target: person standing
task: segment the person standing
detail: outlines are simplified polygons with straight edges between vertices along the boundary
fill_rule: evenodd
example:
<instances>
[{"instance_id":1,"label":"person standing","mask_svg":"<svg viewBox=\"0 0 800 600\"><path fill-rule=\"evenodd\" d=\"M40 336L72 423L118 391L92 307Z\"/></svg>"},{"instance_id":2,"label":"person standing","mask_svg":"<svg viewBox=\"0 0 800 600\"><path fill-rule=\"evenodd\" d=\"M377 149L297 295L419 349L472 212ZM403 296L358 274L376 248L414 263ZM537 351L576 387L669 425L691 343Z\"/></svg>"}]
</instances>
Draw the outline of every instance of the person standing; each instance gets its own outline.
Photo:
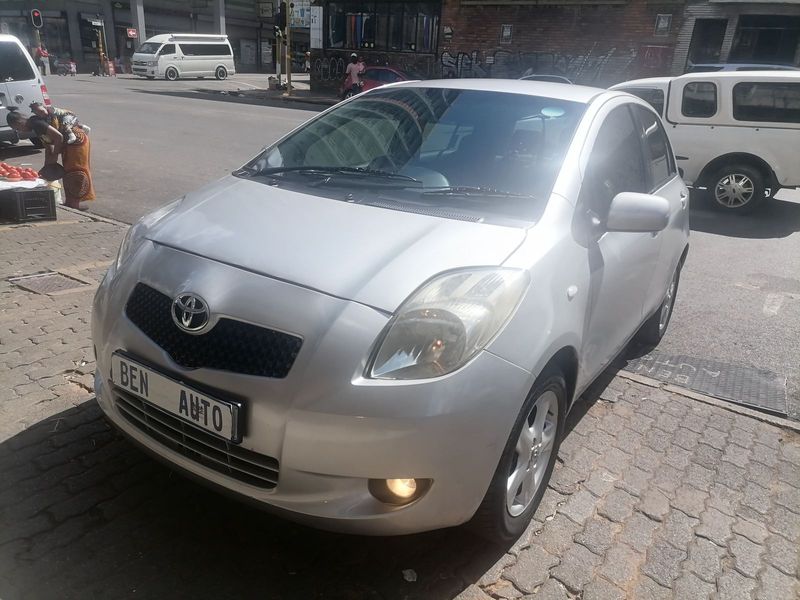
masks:
<instances>
[{"instance_id":1,"label":"person standing","mask_svg":"<svg viewBox=\"0 0 800 600\"><path fill-rule=\"evenodd\" d=\"M39 68L42 75L49 75L49 54L46 48L42 43L36 47L35 54L34 58L36 63Z\"/></svg>"},{"instance_id":2,"label":"person standing","mask_svg":"<svg viewBox=\"0 0 800 600\"><path fill-rule=\"evenodd\" d=\"M350 61L346 68L344 85L343 96L347 97L349 93L356 94L360 91L360 87L361 81L360 76L363 70L362 67L363 65L359 63L357 54L353 52L350 56Z\"/></svg>"}]
</instances>

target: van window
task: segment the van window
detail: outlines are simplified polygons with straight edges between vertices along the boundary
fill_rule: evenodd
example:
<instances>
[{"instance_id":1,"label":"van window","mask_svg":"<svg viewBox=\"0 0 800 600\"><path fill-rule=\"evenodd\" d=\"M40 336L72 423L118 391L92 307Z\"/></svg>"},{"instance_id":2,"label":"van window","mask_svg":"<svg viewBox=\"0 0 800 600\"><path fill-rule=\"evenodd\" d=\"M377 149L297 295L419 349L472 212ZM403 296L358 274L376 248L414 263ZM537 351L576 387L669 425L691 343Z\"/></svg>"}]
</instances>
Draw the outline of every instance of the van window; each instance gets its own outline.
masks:
<instances>
[{"instance_id":1,"label":"van window","mask_svg":"<svg viewBox=\"0 0 800 600\"><path fill-rule=\"evenodd\" d=\"M689 117L703 118L713 116L717 111L717 89L715 84L710 82L690 82L684 88L682 102L682 115Z\"/></svg>"},{"instance_id":2,"label":"van window","mask_svg":"<svg viewBox=\"0 0 800 600\"><path fill-rule=\"evenodd\" d=\"M13 42L0 42L0 82L11 81L21 81L35 79L36 75L33 70L28 59L20 46Z\"/></svg>"},{"instance_id":3,"label":"van window","mask_svg":"<svg viewBox=\"0 0 800 600\"><path fill-rule=\"evenodd\" d=\"M230 45L221 43L217 44L195 43L180 43L179 46L184 55L189 56L218 56L222 55L229 56L231 55L231 50Z\"/></svg>"},{"instance_id":4,"label":"van window","mask_svg":"<svg viewBox=\"0 0 800 600\"><path fill-rule=\"evenodd\" d=\"M647 102L649 104L657 111L659 115L663 116L663 112L665 100L665 96L663 90L656 88L625 88L621 90L636 96Z\"/></svg>"},{"instance_id":5,"label":"van window","mask_svg":"<svg viewBox=\"0 0 800 600\"><path fill-rule=\"evenodd\" d=\"M176 51L176 44L165 44L159 52L159 56L175 55Z\"/></svg>"},{"instance_id":6,"label":"van window","mask_svg":"<svg viewBox=\"0 0 800 600\"><path fill-rule=\"evenodd\" d=\"M741 121L800 123L800 83L764 82L743 82L735 85L733 89L733 113L734 119Z\"/></svg>"},{"instance_id":7,"label":"van window","mask_svg":"<svg viewBox=\"0 0 800 600\"><path fill-rule=\"evenodd\" d=\"M658 117L648 110L640 106L632 106L640 125L645 143L646 154L645 159L649 166L653 186L652 191L656 190L673 178L677 172L667 135Z\"/></svg>"}]
</instances>

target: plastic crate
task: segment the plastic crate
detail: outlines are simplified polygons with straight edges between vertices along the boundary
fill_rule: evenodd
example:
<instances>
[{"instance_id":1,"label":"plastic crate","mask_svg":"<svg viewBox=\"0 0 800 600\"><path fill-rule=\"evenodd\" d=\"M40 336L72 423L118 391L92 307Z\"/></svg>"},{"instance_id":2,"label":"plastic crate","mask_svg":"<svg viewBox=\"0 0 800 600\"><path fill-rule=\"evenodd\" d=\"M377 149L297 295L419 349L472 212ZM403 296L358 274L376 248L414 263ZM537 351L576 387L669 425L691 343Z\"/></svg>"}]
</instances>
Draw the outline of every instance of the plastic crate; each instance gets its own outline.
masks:
<instances>
[{"instance_id":1,"label":"plastic crate","mask_svg":"<svg viewBox=\"0 0 800 600\"><path fill-rule=\"evenodd\" d=\"M53 220L57 220L55 192L51 189L43 188L36 189L17 189L0 191L0 221L16 223Z\"/></svg>"}]
</instances>

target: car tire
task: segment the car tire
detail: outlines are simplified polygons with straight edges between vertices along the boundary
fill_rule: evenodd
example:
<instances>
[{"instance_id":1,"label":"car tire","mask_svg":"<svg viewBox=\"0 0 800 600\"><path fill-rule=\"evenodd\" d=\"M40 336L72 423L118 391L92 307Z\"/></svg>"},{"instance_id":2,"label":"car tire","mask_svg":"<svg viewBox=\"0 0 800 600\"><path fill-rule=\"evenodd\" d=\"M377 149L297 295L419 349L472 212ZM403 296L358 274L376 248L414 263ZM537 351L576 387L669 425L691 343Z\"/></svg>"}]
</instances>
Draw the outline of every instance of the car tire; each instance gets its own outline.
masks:
<instances>
[{"instance_id":1,"label":"car tire","mask_svg":"<svg viewBox=\"0 0 800 600\"><path fill-rule=\"evenodd\" d=\"M477 534L493 542L508 543L518 538L525 531L545 492L555 463L563 433L567 407L567 389L563 374L557 368L547 368L540 376L526 399L514 425L484 499L470 523L471 529ZM520 470L524 471L518 487L510 482ZM542 419L541 431L537 431L537 416ZM523 428L527 429L526 438L523 438ZM524 487L527 482L533 487Z\"/></svg>"},{"instance_id":2,"label":"car tire","mask_svg":"<svg viewBox=\"0 0 800 600\"><path fill-rule=\"evenodd\" d=\"M179 74L176 68L172 67L168 67L166 71L165 72L165 79L169 81L175 81L179 78Z\"/></svg>"},{"instance_id":3,"label":"car tire","mask_svg":"<svg viewBox=\"0 0 800 600\"><path fill-rule=\"evenodd\" d=\"M226 79L228 75L227 71L224 66L219 66L215 71L215 78L218 80L222 80Z\"/></svg>"},{"instance_id":4,"label":"car tire","mask_svg":"<svg viewBox=\"0 0 800 600\"><path fill-rule=\"evenodd\" d=\"M665 334L671 319L678 290L680 278L681 264L679 264L670 282L669 286L661 303L655 313L648 318L636 334L635 341L646 346L654 346L658 345Z\"/></svg>"},{"instance_id":5,"label":"car tire","mask_svg":"<svg viewBox=\"0 0 800 600\"><path fill-rule=\"evenodd\" d=\"M732 164L724 167L715 173L710 179L707 191L707 196L713 207L717 210L734 214L748 214L757 209L765 200L765 178L759 170L750 165L744 164Z\"/></svg>"}]
</instances>

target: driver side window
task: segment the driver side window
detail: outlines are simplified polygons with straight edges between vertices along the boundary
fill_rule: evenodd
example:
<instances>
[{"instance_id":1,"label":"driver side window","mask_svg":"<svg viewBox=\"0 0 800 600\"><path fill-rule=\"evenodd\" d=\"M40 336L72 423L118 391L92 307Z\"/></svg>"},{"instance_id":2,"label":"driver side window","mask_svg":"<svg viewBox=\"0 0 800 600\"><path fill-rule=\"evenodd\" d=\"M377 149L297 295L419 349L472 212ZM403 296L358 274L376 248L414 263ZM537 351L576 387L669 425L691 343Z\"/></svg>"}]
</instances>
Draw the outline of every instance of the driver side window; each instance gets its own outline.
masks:
<instances>
[{"instance_id":1,"label":"driver side window","mask_svg":"<svg viewBox=\"0 0 800 600\"><path fill-rule=\"evenodd\" d=\"M159 57L160 56L174 55L176 52L175 48L175 44L165 44L159 53Z\"/></svg>"},{"instance_id":2,"label":"driver side window","mask_svg":"<svg viewBox=\"0 0 800 600\"><path fill-rule=\"evenodd\" d=\"M581 188L580 200L583 206L605 223L613 197L622 192L634 192L647 193L649 189L643 157L641 138L628 105L624 105L614 109L607 115L595 141Z\"/></svg>"}]
</instances>

